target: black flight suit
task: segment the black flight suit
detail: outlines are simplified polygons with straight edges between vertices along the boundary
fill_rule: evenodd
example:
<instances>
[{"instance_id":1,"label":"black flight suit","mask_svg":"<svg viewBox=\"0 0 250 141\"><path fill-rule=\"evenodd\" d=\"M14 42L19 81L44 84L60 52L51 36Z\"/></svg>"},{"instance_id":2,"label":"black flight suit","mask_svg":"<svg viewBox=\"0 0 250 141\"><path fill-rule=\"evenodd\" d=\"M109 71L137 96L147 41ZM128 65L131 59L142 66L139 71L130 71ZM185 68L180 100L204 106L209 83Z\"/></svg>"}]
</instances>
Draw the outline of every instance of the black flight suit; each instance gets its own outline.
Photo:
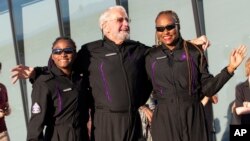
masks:
<instances>
[{"instance_id":1,"label":"black flight suit","mask_svg":"<svg viewBox=\"0 0 250 141\"><path fill-rule=\"evenodd\" d=\"M207 130L203 106L200 101L203 94L210 96L214 95L233 75L229 74L226 68L224 69L215 77L209 74L206 59L202 49L180 39L175 49L171 51L164 45L152 49L146 59L146 66L148 75L149 75L153 85L154 96L158 103L154 111L152 123L152 136L154 141L208 141Z\"/></svg>"},{"instance_id":2,"label":"black flight suit","mask_svg":"<svg viewBox=\"0 0 250 141\"><path fill-rule=\"evenodd\" d=\"M28 127L28 133L27 140L30 141L88 141L87 127L86 124L88 120L88 96L84 86L83 85L81 76L77 74L72 73L71 79L65 76L58 68L53 65L50 71L47 72L47 74L44 73L38 77L33 85L32 96L32 101L31 116ZM43 130L45 127L45 135L43 135Z\"/></svg>"},{"instance_id":3,"label":"black flight suit","mask_svg":"<svg viewBox=\"0 0 250 141\"><path fill-rule=\"evenodd\" d=\"M146 74L145 63L145 57L149 49L150 48L138 42L130 40L125 41L122 45L118 46L113 42L104 37L104 40L99 40L83 45L80 51L78 52L74 70L83 72L83 74L87 74L89 78L90 89L94 99L95 106L94 121L93 120L94 128L94 135L95 141L138 141L142 137L141 128L141 122L138 111L138 108L146 102L152 90L151 84Z\"/></svg>"}]
</instances>

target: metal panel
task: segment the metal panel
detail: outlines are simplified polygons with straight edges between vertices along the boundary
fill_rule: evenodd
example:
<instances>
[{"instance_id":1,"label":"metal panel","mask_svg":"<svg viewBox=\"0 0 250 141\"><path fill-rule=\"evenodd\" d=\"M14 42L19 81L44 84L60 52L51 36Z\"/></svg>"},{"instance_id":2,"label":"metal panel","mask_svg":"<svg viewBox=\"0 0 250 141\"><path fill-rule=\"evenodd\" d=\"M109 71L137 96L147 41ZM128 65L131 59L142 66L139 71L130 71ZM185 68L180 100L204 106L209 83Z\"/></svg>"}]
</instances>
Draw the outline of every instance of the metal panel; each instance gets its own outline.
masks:
<instances>
[{"instance_id":1,"label":"metal panel","mask_svg":"<svg viewBox=\"0 0 250 141\"><path fill-rule=\"evenodd\" d=\"M23 28L22 24L23 22L22 15L21 2L17 3L15 9L13 9L13 4L12 0L8 0L8 4L9 8L10 16L12 30L13 42L14 42L15 54L17 64L21 64L25 65L25 54L24 49L23 32ZM26 80L20 80L20 86L22 98L23 103L24 115L25 117L26 129L27 127L29 116L29 112L27 94L27 87ZM18 20L18 24L17 22Z\"/></svg>"}]
</instances>

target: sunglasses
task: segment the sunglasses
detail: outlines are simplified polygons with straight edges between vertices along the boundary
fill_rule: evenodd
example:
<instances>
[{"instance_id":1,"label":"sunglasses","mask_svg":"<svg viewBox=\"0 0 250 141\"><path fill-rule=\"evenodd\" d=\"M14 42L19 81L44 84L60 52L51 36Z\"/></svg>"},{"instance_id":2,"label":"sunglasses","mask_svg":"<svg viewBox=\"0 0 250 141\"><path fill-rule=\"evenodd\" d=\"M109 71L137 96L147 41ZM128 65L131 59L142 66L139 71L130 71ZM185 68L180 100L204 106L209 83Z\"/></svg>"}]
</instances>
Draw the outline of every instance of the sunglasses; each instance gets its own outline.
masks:
<instances>
[{"instance_id":1,"label":"sunglasses","mask_svg":"<svg viewBox=\"0 0 250 141\"><path fill-rule=\"evenodd\" d=\"M115 19L113 19L110 21L115 20L119 23L123 23L125 21L129 23L132 21L127 17L123 18L125 17L119 17Z\"/></svg>"},{"instance_id":2,"label":"sunglasses","mask_svg":"<svg viewBox=\"0 0 250 141\"><path fill-rule=\"evenodd\" d=\"M70 47L62 49L59 48L56 48L52 49L52 54L57 55L63 54L61 53L64 52L66 54L73 54L76 50L74 48Z\"/></svg>"},{"instance_id":3,"label":"sunglasses","mask_svg":"<svg viewBox=\"0 0 250 141\"><path fill-rule=\"evenodd\" d=\"M168 31L174 29L176 26L175 22L174 24L163 26L159 26L157 27L156 25L156 30L157 32L161 32L165 31L166 28Z\"/></svg>"}]
</instances>

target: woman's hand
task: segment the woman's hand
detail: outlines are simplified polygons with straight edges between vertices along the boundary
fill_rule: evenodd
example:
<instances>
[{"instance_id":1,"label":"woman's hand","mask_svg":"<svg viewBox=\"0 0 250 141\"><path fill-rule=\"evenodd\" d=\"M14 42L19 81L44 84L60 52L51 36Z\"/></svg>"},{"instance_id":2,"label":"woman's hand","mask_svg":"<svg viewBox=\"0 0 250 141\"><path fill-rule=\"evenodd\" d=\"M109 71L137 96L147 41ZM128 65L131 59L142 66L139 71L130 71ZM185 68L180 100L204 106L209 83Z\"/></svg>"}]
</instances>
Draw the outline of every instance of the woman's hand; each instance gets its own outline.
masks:
<instances>
[{"instance_id":1,"label":"woman's hand","mask_svg":"<svg viewBox=\"0 0 250 141\"><path fill-rule=\"evenodd\" d=\"M244 59L246 55L247 49L245 45L240 45L240 46L232 51L230 57L230 62L227 68L229 73L233 73L236 68L241 64Z\"/></svg>"},{"instance_id":2,"label":"woman's hand","mask_svg":"<svg viewBox=\"0 0 250 141\"><path fill-rule=\"evenodd\" d=\"M15 84L18 79L25 79L32 78L34 75L34 68L26 66L25 66L21 64L22 65L18 65L14 67L11 71L12 76L11 74L12 83Z\"/></svg>"}]
</instances>

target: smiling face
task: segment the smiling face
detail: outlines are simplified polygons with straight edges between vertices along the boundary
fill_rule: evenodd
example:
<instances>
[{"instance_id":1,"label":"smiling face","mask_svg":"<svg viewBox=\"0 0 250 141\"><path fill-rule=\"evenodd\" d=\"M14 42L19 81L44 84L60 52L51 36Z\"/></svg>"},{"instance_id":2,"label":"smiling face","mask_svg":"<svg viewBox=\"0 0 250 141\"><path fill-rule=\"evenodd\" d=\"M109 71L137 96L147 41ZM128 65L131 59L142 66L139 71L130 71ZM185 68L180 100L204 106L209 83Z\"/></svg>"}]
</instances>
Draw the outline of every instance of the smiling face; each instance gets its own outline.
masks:
<instances>
[{"instance_id":1,"label":"smiling face","mask_svg":"<svg viewBox=\"0 0 250 141\"><path fill-rule=\"evenodd\" d=\"M180 35L178 26L179 26L175 19L173 17L171 13L163 13L159 15L158 16L155 22L156 24L156 33L158 40L166 46L171 49L175 47L175 42L179 37Z\"/></svg>"},{"instance_id":2,"label":"smiling face","mask_svg":"<svg viewBox=\"0 0 250 141\"><path fill-rule=\"evenodd\" d=\"M53 45L52 52L52 56L51 54L52 59L57 67L63 71L63 72L67 74L67 72L71 71L72 64L76 56L76 49L74 45L74 44L71 43L71 40L63 39L59 39L58 41L57 39Z\"/></svg>"},{"instance_id":3,"label":"smiling face","mask_svg":"<svg viewBox=\"0 0 250 141\"><path fill-rule=\"evenodd\" d=\"M127 39L129 39L129 20L127 15L125 11L121 9L117 8L115 8L108 11L108 15L110 15L106 18L104 23L103 26L104 35L111 40L117 44L120 44Z\"/></svg>"}]
</instances>

